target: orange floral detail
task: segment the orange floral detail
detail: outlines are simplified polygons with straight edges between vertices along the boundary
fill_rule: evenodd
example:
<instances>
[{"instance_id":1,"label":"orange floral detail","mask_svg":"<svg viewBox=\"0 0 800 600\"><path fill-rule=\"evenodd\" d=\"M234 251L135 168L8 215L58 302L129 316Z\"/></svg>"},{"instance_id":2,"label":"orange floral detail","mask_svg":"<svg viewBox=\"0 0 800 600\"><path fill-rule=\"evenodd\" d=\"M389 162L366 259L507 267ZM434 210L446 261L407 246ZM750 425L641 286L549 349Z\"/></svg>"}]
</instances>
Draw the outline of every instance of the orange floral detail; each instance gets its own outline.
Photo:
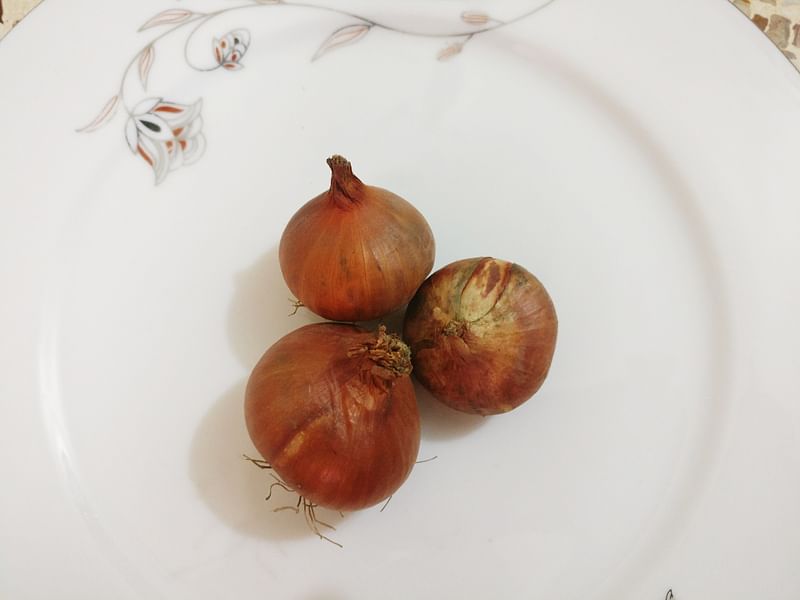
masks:
<instances>
[{"instance_id":1,"label":"orange floral detail","mask_svg":"<svg viewBox=\"0 0 800 600\"><path fill-rule=\"evenodd\" d=\"M152 158L145 152L141 146L142 145L138 145L137 148L138 152L146 162L152 166L154 165Z\"/></svg>"}]
</instances>

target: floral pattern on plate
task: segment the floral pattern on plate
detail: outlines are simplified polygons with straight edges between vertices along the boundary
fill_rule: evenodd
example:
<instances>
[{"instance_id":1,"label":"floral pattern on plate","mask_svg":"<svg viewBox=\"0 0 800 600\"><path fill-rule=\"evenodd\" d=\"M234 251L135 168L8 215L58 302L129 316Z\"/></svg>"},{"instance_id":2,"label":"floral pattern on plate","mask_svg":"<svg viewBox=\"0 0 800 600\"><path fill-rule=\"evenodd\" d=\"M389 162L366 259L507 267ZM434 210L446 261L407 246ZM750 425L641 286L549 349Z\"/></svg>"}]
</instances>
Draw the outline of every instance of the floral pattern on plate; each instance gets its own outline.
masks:
<instances>
[{"instance_id":1,"label":"floral pattern on plate","mask_svg":"<svg viewBox=\"0 0 800 600\"><path fill-rule=\"evenodd\" d=\"M244 67L242 60L251 44L251 33L243 27L232 30L210 39L209 65L194 64L189 58L188 47L201 27L221 15L235 11L277 6L326 12L350 18L353 22L337 29L325 38L309 59L315 61L332 51L359 42L373 30L418 37L442 39L445 43L435 57L441 61L450 59L461 53L468 42L478 35L498 29L531 16L556 0L541 0L526 11L508 20L495 19L485 12L476 10L465 11L460 14L461 29L444 32L415 31L376 21L343 9L307 3L295 3L284 0L249 0L241 4L209 12L199 12L184 8L167 9L153 16L139 28L140 32L156 28L164 28L161 33L150 39L136 54L124 69L118 91L105 104L94 119L76 131L92 132L109 123L122 106L127 116L124 132L130 150L152 169L156 185L163 182L169 173L183 166L192 164L202 157L206 141L202 129L202 99L182 100L166 99L148 94L149 75L156 62L156 46L163 38L187 31L184 40L184 58L187 66L197 72L207 72L219 69L238 71ZM144 98L131 105L126 97L126 82L137 76Z\"/></svg>"},{"instance_id":2,"label":"floral pattern on plate","mask_svg":"<svg viewBox=\"0 0 800 600\"><path fill-rule=\"evenodd\" d=\"M165 101L161 98L148 98L137 104L130 113L125 130L125 138L132 152L140 156L153 168L156 183L163 181L168 172L181 166L191 164L199 159L205 147L205 139L202 133L201 99L190 105Z\"/></svg>"}]
</instances>

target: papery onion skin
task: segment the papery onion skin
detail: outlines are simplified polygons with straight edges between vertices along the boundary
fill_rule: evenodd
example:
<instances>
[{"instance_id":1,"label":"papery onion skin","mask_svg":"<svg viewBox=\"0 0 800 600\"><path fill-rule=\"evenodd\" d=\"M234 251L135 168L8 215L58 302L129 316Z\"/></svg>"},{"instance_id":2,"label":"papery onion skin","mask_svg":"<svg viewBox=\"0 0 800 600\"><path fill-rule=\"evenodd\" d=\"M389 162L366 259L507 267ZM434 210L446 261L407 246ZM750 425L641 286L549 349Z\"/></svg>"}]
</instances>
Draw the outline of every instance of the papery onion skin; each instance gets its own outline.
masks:
<instances>
[{"instance_id":1,"label":"papery onion skin","mask_svg":"<svg viewBox=\"0 0 800 600\"><path fill-rule=\"evenodd\" d=\"M437 271L425 281L408 307L404 323L404 339L411 347L415 376L438 400L459 411L484 415L508 412L523 403L539 389L548 374L555 348L557 333L557 318L553 302L541 282L521 266L494 258L484 257L457 261Z\"/></svg>"},{"instance_id":2,"label":"papery onion skin","mask_svg":"<svg viewBox=\"0 0 800 600\"><path fill-rule=\"evenodd\" d=\"M406 305L433 267L435 249L434 238L428 223L417 209L401 197L384 189L363 184L352 172L351 164L340 155L327 159L332 172L330 189L311 200L299 209L287 224L280 242L279 257L282 273L290 291L311 311L327 319L345 321L365 321L380 318Z\"/></svg>"},{"instance_id":3,"label":"papery onion skin","mask_svg":"<svg viewBox=\"0 0 800 600\"><path fill-rule=\"evenodd\" d=\"M268 349L252 372L245 394L245 415L247 428L254 445L282 480L308 501L335 510L350 511L369 507L392 495L406 479L414 466L420 442L420 424L414 389L408 374L411 368L408 348L395 336L388 336L383 328L376 334L351 325L327 323L318 323L305 326L285 336Z\"/></svg>"}]
</instances>

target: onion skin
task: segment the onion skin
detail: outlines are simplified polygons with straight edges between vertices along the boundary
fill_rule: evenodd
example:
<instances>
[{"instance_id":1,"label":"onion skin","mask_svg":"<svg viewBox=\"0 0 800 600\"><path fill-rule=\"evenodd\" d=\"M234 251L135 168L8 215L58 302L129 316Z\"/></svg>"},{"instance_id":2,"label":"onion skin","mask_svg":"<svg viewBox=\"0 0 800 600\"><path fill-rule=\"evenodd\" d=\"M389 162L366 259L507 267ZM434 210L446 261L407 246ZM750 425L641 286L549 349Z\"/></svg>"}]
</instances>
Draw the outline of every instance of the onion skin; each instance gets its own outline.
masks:
<instances>
[{"instance_id":1,"label":"onion skin","mask_svg":"<svg viewBox=\"0 0 800 600\"><path fill-rule=\"evenodd\" d=\"M351 163L338 155L327 160L332 172L330 189L306 203L291 219L285 229L280 242L279 259L284 278L290 290L310 310L327 319L343 321L365 321L379 318L405 306L432 269L435 251L433 235L424 217L406 200L384 189L363 184L352 172Z\"/></svg>"},{"instance_id":2,"label":"onion skin","mask_svg":"<svg viewBox=\"0 0 800 600\"><path fill-rule=\"evenodd\" d=\"M406 479L414 466L420 442L420 424L414 389L409 375L411 368L408 348L395 336L386 335L384 327L377 334L346 324L318 323L303 327L285 336L268 349L252 372L245 394L245 416L247 428L254 445L283 481L307 500L321 506L342 511L350 511L369 507L392 495Z\"/></svg>"},{"instance_id":3,"label":"onion skin","mask_svg":"<svg viewBox=\"0 0 800 600\"><path fill-rule=\"evenodd\" d=\"M411 346L415 377L439 400L458 411L487 415L508 412L523 403L540 388L549 370L556 345L557 319L551 298L539 280L519 265L491 258L472 258L451 263L430 276L421 287L408 307L404 323L404 340Z\"/></svg>"}]
</instances>

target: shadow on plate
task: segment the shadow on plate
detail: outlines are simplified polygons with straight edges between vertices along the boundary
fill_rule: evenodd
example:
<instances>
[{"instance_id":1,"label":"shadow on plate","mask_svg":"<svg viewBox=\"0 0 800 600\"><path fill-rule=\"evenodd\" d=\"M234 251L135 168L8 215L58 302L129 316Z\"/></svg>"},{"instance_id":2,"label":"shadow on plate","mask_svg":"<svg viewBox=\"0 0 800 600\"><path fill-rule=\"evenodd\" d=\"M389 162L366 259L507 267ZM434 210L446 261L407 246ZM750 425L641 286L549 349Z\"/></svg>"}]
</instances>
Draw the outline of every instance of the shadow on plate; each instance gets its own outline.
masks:
<instances>
[{"instance_id":1,"label":"shadow on plate","mask_svg":"<svg viewBox=\"0 0 800 600\"><path fill-rule=\"evenodd\" d=\"M473 431L487 422L487 418L482 416L463 413L450 408L437 400L414 378L414 383L420 414L422 438L428 440L448 440L466 435Z\"/></svg>"},{"instance_id":2,"label":"shadow on plate","mask_svg":"<svg viewBox=\"0 0 800 600\"><path fill-rule=\"evenodd\" d=\"M236 357L246 369L251 369L268 347L284 335L297 328L321 320L308 310L302 309L292 316L292 295L285 283L280 269L277 246L260 256L257 260L234 276L234 293L229 309L227 325L229 342Z\"/></svg>"},{"instance_id":3,"label":"shadow on plate","mask_svg":"<svg viewBox=\"0 0 800 600\"><path fill-rule=\"evenodd\" d=\"M377 331L380 325L385 325L388 332L402 335L402 330L405 313L405 306L381 318L369 321L357 322L356 325L369 331Z\"/></svg>"},{"instance_id":4,"label":"shadow on plate","mask_svg":"<svg viewBox=\"0 0 800 600\"><path fill-rule=\"evenodd\" d=\"M192 442L189 470L191 478L201 498L222 521L234 529L251 536L279 540L314 537L301 514L288 510L275 513L274 509L283 506L295 506L298 498L296 494L285 491L276 486L270 501L264 501L274 480L268 470L260 469L242 457L244 453L255 458L261 458L253 448L246 429L243 413L243 404L246 381L241 381L217 400L200 422ZM319 509L318 518L334 525L342 520L337 512ZM333 531L330 537L337 539Z\"/></svg>"}]
</instances>

